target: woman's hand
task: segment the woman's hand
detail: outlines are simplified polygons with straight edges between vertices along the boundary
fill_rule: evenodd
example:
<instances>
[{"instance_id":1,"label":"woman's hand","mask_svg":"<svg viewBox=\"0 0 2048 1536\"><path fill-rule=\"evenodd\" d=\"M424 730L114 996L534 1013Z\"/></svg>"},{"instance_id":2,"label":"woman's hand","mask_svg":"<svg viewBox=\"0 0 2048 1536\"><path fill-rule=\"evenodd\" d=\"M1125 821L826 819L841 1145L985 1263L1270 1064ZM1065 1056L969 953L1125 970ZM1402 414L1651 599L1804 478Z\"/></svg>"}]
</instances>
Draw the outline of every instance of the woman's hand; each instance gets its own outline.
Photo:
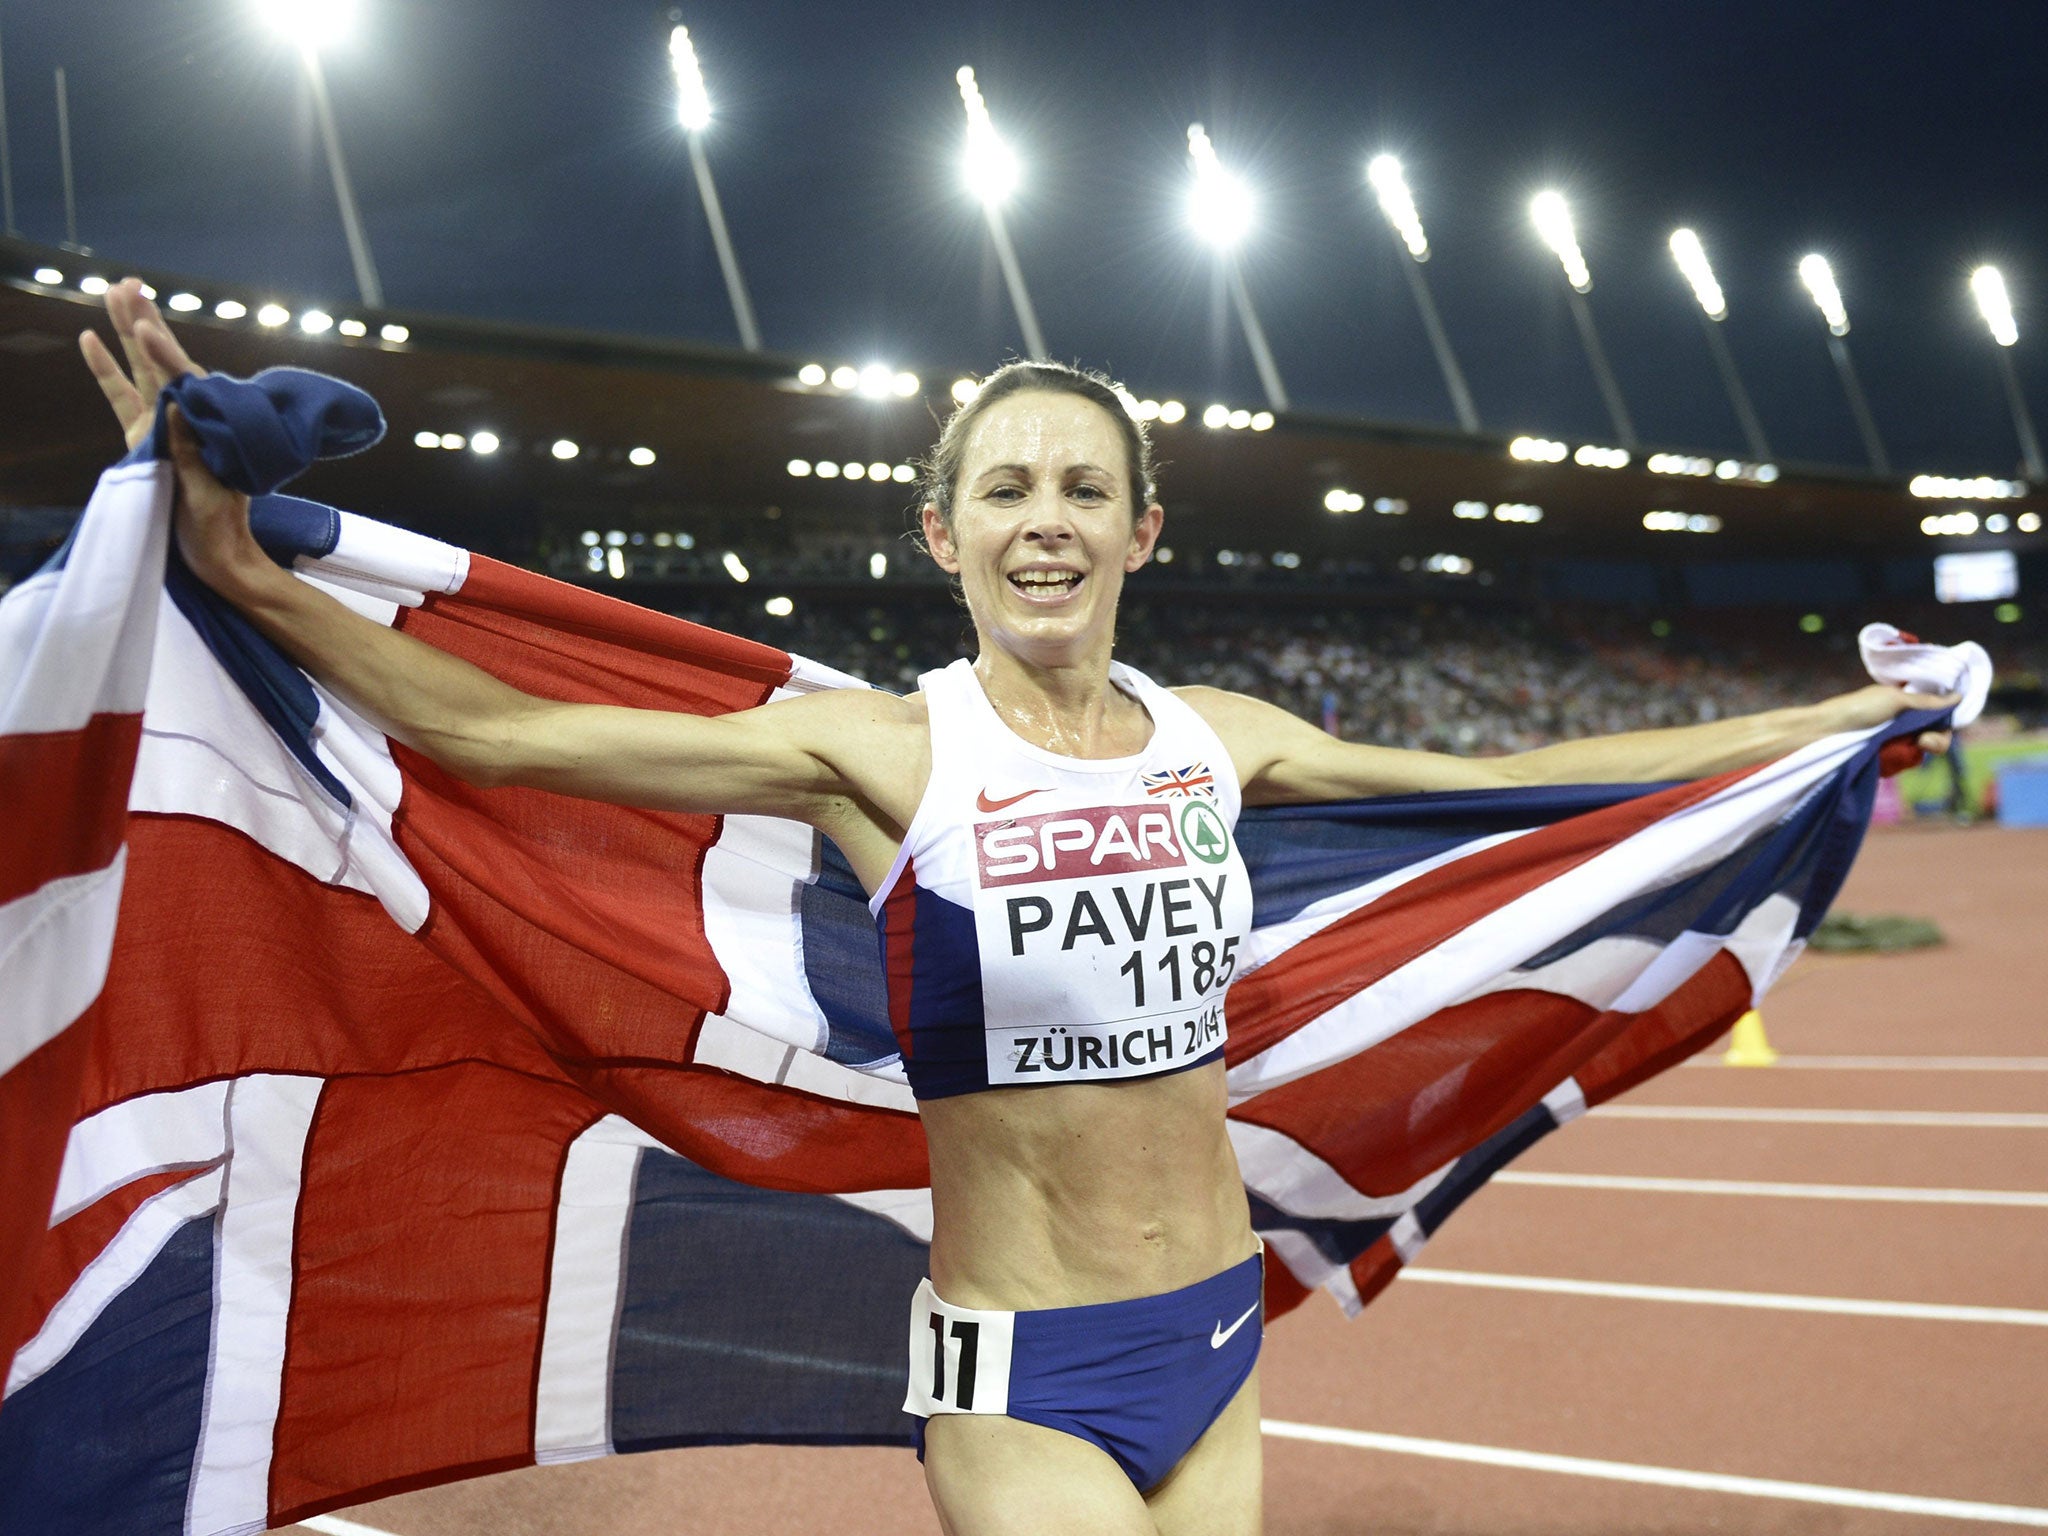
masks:
<instances>
[{"instance_id":1,"label":"woman's hand","mask_svg":"<svg viewBox=\"0 0 2048 1536\"><path fill-rule=\"evenodd\" d=\"M131 450L147 438L153 426L157 396L164 385L185 374L205 375L206 370L195 364L171 334L157 306L143 294L141 280L130 277L108 289L104 300L128 365L125 373L95 331L85 331L79 337L80 351L109 404Z\"/></svg>"},{"instance_id":2,"label":"woman's hand","mask_svg":"<svg viewBox=\"0 0 2048 1536\"><path fill-rule=\"evenodd\" d=\"M161 388L179 377L204 374L173 336L155 304L143 294L140 279L128 278L108 289L106 305L128 365L126 372L94 331L81 333L80 348L131 449L150 437ZM170 412L171 457L179 480L175 530L181 554L200 579L227 596L251 579L260 581L277 573L248 530L248 498L226 488L203 464L191 429L173 406Z\"/></svg>"},{"instance_id":3,"label":"woman's hand","mask_svg":"<svg viewBox=\"0 0 2048 1536\"><path fill-rule=\"evenodd\" d=\"M1961 694L1918 694L1890 684L1874 683L1828 700L1823 707L1836 717L1836 730L1866 729L1884 724L1899 714L1913 710L1949 708L1961 701ZM1947 752L1951 744L1951 733L1946 731L1925 731L1915 737L1915 744L1922 752L1936 755Z\"/></svg>"}]
</instances>

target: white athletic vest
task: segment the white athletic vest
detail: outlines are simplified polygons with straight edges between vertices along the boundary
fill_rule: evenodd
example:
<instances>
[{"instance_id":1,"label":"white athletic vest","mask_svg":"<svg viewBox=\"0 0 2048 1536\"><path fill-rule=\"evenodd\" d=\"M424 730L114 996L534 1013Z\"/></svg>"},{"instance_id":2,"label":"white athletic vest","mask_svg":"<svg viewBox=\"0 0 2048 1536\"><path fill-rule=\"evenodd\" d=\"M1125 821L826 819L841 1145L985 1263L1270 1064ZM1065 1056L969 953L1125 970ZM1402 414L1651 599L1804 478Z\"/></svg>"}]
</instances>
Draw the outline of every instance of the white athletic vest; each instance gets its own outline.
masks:
<instances>
[{"instance_id":1,"label":"white athletic vest","mask_svg":"<svg viewBox=\"0 0 2048 1536\"><path fill-rule=\"evenodd\" d=\"M892 1022L916 1096L940 1097L994 1087L1136 1078L1179 1070L1216 1057L1225 1039L1223 998L1252 919L1250 883L1234 839L1241 793L1223 743L1190 707L1137 672L1113 662L1110 679L1146 707L1155 729L1143 752L1109 761L1069 758L1024 742L998 718L968 660L919 678L929 711L933 771L895 866L870 905L880 927Z\"/></svg>"}]
</instances>

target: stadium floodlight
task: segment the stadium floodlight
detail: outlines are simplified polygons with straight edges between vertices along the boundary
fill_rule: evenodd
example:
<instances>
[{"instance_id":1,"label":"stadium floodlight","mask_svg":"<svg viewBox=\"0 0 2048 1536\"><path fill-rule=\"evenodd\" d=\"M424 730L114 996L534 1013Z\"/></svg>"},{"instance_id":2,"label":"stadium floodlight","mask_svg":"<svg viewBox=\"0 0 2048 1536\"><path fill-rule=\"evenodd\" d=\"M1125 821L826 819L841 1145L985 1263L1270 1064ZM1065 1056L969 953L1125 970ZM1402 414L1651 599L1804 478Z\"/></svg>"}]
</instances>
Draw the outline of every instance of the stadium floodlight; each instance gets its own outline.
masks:
<instances>
[{"instance_id":1,"label":"stadium floodlight","mask_svg":"<svg viewBox=\"0 0 2048 1536\"><path fill-rule=\"evenodd\" d=\"M2002 275L1997 268L1987 265L1974 269L1970 279L1971 289L1994 340L2002 349L2016 345L2018 336L2014 314Z\"/></svg>"},{"instance_id":2,"label":"stadium floodlight","mask_svg":"<svg viewBox=\"0 0 2048 1536\"><path fill-rule=\"evenodd\" d=\"M1221 250L1235 249L1250 231L1256 203L1246 182L1223 167L1202 124L1190 124L1187 137L1195 174L1188 201L1189 220L1200 238Z\"/></svg>"},{"instance_id":3,"label":"stadium floodlight","mask_svg":"<svg viewBox=\"0 0 2048 1536\"><path fill-rule=\"evenodd\" d=\"M1591 276L1578 241L1570 210L1562 194L1551 188L1535 194L1530 205L1530 215L1539 236L1558 258L1567 282L1566 298L1619 443L1633 453L1641 447L1616 378L1608 362L1586 297L1592 286Z\"/></svg>"},{"instance_id":4,"label":"stadium floodlight","mask_svg":"<svg viewBox=\"0 0 2048 1536\"><path fill-rule=\"evenodd\" d=\"M1850 325L1840 291L1828 261L1817 252L1801 258L1798 268L1799 276L1821 311L1832 335L1843 338L1850 333Z\"/></svg>"},{"instance_id":5,"label":"stadium floodlight","mask_svg":"<svg viewBox=\"0 0 2048 1536\"><path fill-rule=\"evenodd\" d=\"M1577 238L1568 205L1562 195L1553 189L1537 193L1530 205L1531 217L1539 236L1557 257L1573 290L1583 295L1591 290L1592 280Z\"/></svg>"},{"instance_id":6,"label":"stadium floodlight","mask_svg":"<svg viewBox=\"0 0 2048 1536\"><path fill-rule=\"evenodd\" d=\"M1270 404L1276 412L1289 409L1288 396L1266 337L1256 315L1235 251L1252 227L1255 203L1247 183L1223 167L1202 123L1190 124L1187 134L1193 177L1187 208L1189 219L1198 236L1216 249L1245 337Z\"/></svg>"},{"instance_id":7,"label":"stadium floodlight","mask_svg":"<svg viewBox=\"0 0 2048 1536\"><path fill-rule=\"evenodd\" d=\"M1400 162L1392 154L1380 154L1368 163L1366 175L1375 192L1381 209L1403 241L1412 257L1419 263L1429 258L1429 247L1412 194L1407 185Z\"/></svg>"},{"instance_id":8,"label":"stadium floodlight","mask_svg":"<svg viewBox=\"0 0 2048 1536\"><path fill-rule=\"evenodd\" d=\"M669 53L677 90L677 119L685 134L693 171L743 347L752 353L763 349L752 306L746 291L702 143L703 134L711 122L712 110L702 71L686 26L676 25L670 34Z\"/></svg>"},{"instance_id":9,"label":"stadium floodlight","mask_svg":"<svg viewBox=\"0 0 2048 1536\"><path fill-rule=\"evenodd\" d=\"M686 27L678 25L672 29L669 46L672 70L677 84L677 113L679 125L693 135L708 128L712 119L712 107L700 65Z\"/></svg>"},{"instance_id":10,"label":"stadium floodlight","mask_svg":"<svg viewBox=\"0 0 2048 1536\"><path fill-rule=\"evenodd\" d=\"M356 202L342 149L320 58L321 50L344 40L353 32L357 13L356 0L252 0L257 18L272 32L298 48L339 207L361 302L369 308L383 307L381 284Z\"/></svg>"},{"instance_id":11,"label":"stadium floodlight","mask_svg":"<svg viewBox=\"0 0 2048 1536\"><path fill-rule=\"evenodd\" d=\"M972 66L962 65L955 75L969 124L962 168L969 191L985 203L1004 203L1018 187L1022 174L1017 158L995 130Z\"/></svg>"},{"instance_id":12,"label":"stadium floodlight","mask_svg":"<svg viewBox=\"0 0 2048 1536\"><path fill-rule=\"evenodd\" d=\"M2000 270L1985 264L1972 272L1969 284L1998 349L1996 355L2028 477L2037 482L2048 478L2048 469L2044 469L2042 454L2009 351L2017 343L2018 334L2012 306Z\"/></svg>"},{"instance_id":13,"label":"stadium floodlight","mask_svg":"<svg viewBox=\"0 0 2048 1536\"><path fill-rule=\"evenodd\" d=\"M1711 320L1724 321L1727 314L1725 296L1716 279L1697 233L1689 228L1680 228L1670 235L1669 245L1678 266L1690 285L1702 309Z\"/></svg>"},{"instance_id":14,"label":"stadium floodlight","mask_svg":"<svg viewBox=\"0 0 2048 1536\"><path fill-rule=\"evenodd\" d=\"M356 0L253 0L253 7L260 20L275 33L302 49L319 50L345 41L354 31L359 9Z\"/></svg>"},{"instance_id":15,"label":"stadium floodlight","mask_svg":"<svg viewBox=\"0 0 2048 1536\"><path fill-rule=\"evenodd\" d=\"M1728 318L1727 298L1716 279L1698 234L1689 228L1679 228L1669 236L1669 246L1680 271L1692 289L1702 312L1702 323L1708 346L1753 456L1760 461L1769 461L1773 456L1754 407L1736 369L1733 356L1718 326Z\"/></svg>"},{"instance_id":16,"label":"stadium floodlight","mask_svg":"<svg viewBox=\"0 0 2048 1536\"><path fill-rule=\"evenodd\" d=\"M1822 314L1829 331L1828 346L1854 420L1864 444L1869 465L1876 474L1889 475L1890 463L1854 367L1846 340L1851 328L1843 299L1829 262L1820 253L1811 253L1799 260L1798 275Z\"/></svg>"},{"instance_id":17,"label":"stadium floodlight","mask_svg":"<svg viewBox=\"0 0 2048 1536\"><path fill-rule=\"evenodd\" d=\"M968 188L981 204L1015 314L1031 360L1044 362L1049 354L1008 233L1002 207L1021 183L1021 169L1016 157L995 130L972 66L962 65L955 76L967 118L967 135L962 167Z\"/></svg>"},{"instance_id":18,"label":"stadium floodlight","mask_svg":"<svg viewBox=\"0 0 2048 1536\"><path fill-rule=\"evenodd\" d=\"M1400 263L1406 277L1463 430L1478 433L1480 425L1473 399L1447 338L1420 265L1429 257L1429 245L1399 159L1390 154L1379 154L1368 163L1365 175L1375 194L1380 207L1413 260Z\"/></svg>"}]
</instances>

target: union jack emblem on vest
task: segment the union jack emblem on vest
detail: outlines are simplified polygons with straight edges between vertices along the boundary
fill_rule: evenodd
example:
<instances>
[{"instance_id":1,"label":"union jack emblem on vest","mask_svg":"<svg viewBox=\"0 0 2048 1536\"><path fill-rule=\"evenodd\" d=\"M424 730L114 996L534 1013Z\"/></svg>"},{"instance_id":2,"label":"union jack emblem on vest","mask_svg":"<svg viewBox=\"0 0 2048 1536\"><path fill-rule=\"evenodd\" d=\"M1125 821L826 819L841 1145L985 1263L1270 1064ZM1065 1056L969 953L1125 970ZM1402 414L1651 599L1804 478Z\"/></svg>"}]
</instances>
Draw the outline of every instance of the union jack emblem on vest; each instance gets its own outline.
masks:
<instances>
[{"instance_id":1,"label":"union jack emblem on vest","mask_svg":"<svg viewBox=\"0 0 2048 1536\"><path fill-rule=\"evenodd\" d=\"M1216 794L1213 774L1205 762L1197 762L1190 765L1141 775L1141 783L1148 796L1157 797L1173 795L1214 799Z\"/></svg>"}]
</instances>

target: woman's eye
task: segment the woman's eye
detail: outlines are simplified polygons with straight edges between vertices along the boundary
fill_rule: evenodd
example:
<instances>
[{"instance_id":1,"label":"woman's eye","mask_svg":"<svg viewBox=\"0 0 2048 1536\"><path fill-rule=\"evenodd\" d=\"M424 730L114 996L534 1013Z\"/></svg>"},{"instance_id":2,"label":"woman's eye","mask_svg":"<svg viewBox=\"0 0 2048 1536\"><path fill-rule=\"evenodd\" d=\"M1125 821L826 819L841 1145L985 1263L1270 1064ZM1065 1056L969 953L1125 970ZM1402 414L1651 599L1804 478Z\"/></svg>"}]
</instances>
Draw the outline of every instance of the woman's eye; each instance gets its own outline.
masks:
<instances>
[{"instance_id":1,"label":"woman's eye","mask_svg":"<svg viewBox=\"0 0 2048 1536\"><path fill-rule=\"evenodd\" d=\"M1080 484L1071 488L1070 494L1093 500L1101 500L1107 495L1102 489L1096 486L1087 484Z\"/></svg>"}]
</instances>

